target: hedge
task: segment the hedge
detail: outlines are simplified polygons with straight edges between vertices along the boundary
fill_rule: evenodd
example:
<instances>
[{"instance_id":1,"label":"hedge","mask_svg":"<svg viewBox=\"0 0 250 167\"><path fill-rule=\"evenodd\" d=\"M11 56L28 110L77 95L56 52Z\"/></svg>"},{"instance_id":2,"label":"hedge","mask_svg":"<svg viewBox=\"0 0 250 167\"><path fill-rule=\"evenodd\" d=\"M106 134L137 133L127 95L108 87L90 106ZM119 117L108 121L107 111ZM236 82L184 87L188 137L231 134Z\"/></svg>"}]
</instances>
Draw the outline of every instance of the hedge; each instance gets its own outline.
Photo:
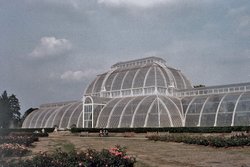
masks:
<instances>
[{"instance_id":1,"label":"hedge","mask_svg":"<svg viewBox=\"0 0 250 167\"><path fill-rule=\"evenodd\" d=\"M18 132L22 133L20 132L32 133L36 131L40 131L44 128L25 128L11 129L1 129L0 127L0 136L6 136L10 134L11 133L20 133ZM45 132L50 133L54 131L54 128L45 128L44 127Z\"/></svg>"},{"instance_id":2,"label":"hedge","mask_svg":"<svg viewBox=\"0 0 250 167\"><path fill-rule=\"evenodd\" d=\"M230 137L220 136L200 136L196 135L178 134L169 134L161 136L156 134L154 135L148 136L146 137L150 140L158 141L173 142L181 143L182 142L188 144L192 144L208 146L217 147L231 147L246 146L250 146L250 138L249 134L245 133L240 133L242 134L237 134Z\"/></svg>"},{"instance_id":3,"label":"hedge","mask_svg":"<svg viewBox=\"0 0 250 167\"><path fill-rule=\"evenodd\" d=\"M230 133L234 131L250 131L250 126L238 126L230 127L232 126L228 127L171 127L153 128L110 128L105 128L106 129L110 132L116 133L133 132L137 133L156 132L161 132L180 133ZM71 130L72 133L89 132L98 132L104 128L73 128Z\"/></svg>"},{"instance_id":4,"label":"hedge","mask_svg":"<svg viewBox=\"0 0 250 167\"><path fill-rule=\"evenodd\" d=\"M0 144L8 143L11 144L18 144L23 145L29 147L27 146L31 146L32 143L40 140L39 139L38 137L30 136L0 136Z\"/></svg>"},{"instance_id":5,"label":"hedge","mask_svg":"<svg viewBox=\"0 0 250 167\"><path fill-rule=\"evenodd\" d=\"M228 126L230 127L169 127L153 128L155 127L149 128L150 127L144 128L105 128L106 129L110 132L116 133L133 132L137 133L156 132L161 132L180 133L230 133L234 131L250 131L250 126L232 126L234 127ZM3 136L7 135L12 132L29 132L40 131L43 129L41 128L22 128L18 129L0 129L0 135ZM104 128L73 128L72 128L71 131L72 133L89 132L100 133L98 132ZM50 133L54 131L54 128L44 128L46 132Z\"/></svg>"}]
</instances>

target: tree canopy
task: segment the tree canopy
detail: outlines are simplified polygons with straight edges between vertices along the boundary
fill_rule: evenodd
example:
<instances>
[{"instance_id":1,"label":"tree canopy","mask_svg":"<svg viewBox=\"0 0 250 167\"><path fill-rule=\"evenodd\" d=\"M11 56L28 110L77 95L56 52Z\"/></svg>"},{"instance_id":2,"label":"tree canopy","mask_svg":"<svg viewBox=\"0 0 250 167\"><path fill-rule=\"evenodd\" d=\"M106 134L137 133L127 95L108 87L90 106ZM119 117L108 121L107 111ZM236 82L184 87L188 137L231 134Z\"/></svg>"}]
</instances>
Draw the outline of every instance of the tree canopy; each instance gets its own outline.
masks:
<instances>
[{"instance_id":1,"label":"tree canopy","mask_svg":"<svg viewBox=\"0 0 250 167\"><path fill-rule=\"evenodd\" d=\"M25 119L29 114L35 110L39 109L37 108L29 108L29 109L25 111L25 112L21 118L20 124L22 124Z\"/></svg>"},{"instance_id":2,"label":"tree canopy","mask_svg":"<svg viewBox=\"0 0 250 167\"><path fill-rule=\"evenodd\" d=\"M205 87L207 86L201 84L199 85L195 85L194 88L200 88Z\"/></svg>"},{"instance_id":3,"label":"tree canopy","mask_svg":"<svg viewBox=\"0 0 250 167\"><path fill-rule=\"evenodd\" d=\"M7 91L4 91L0 97L0 128L8 128L12 126L18 126L19 122L20 122L20 118L21 114L19 111L20 111L20 106L19 101L14 94L8 96Z\"/></svg>"}]
</instances>

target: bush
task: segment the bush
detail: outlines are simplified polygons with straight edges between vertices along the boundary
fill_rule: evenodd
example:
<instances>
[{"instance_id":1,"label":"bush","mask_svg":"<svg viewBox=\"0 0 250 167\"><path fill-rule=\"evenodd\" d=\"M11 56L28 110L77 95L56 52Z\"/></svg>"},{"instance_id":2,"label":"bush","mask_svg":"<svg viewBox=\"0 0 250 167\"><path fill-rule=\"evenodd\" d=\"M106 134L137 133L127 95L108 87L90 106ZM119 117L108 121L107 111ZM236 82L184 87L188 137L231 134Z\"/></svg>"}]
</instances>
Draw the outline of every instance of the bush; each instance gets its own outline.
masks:
<instances>
[{"instance_id":1,"label":"bush","mask_svg":"<svg viewBox=\"0 0 250 167\"><path fill-rule=\"evenodd\" d=\"M161 136L159 135L154 135L148 136L146 137L150 140L158 141L173 142L182 142L188 144L194 144L207 146L220 147L227 147L246 146L250 146L250 137L248 136L243 135L227 137L221 136L211 136L207 137L203 136L195 136L179 134L170 134L168 135Z\"/></svg>"},{"instance_id":2,"label":"bush","mask_svg":"<svg viewBox=\"0 0 250 167\"><path fill-rule=\"evenodd\" d=\"M43 133L39 131L36 131L32 132L11 132L7 135L4 136L26 136L31 137L29 136L38 137L48 137L49 135L47 132Z\"/></svg>"},{"instance_id":3,"label":"bush","mask_svg":"<svg viewBox=\"0 0 250 167\"><path fill-rule=\"evenodd\" d=\"M16 144L23 145L28 147L29 146L34 142L38 141L39 140L38 137L30 136L0 136L0 144L8 143L9 144Z\"/></svg>"},{"instance_id":4,"label":"bush","mask_svg":"<svg viewBox=\"0 0 250 167\"><path fill-rule=\"evenodd\" d=\"M17 144L10 144L4 143L6 144L1 144L0 147L0 153L1 157L19 156L23 156L29 152L30 152L25 146Z\"/></svg>"},{"instance_id":5,"label":"bush","mask_svg":"<svg viewBox=\"0 0 250 167\"><path fill-rule=\"evenodd\" d=\"M40 167L50 166L57 167L83 167L83 166L87 167L100 166L98 167L107 166L121 166L132 167L136 161L134 157L131 157L126 154L126 148L124 147L117 146L109 150L103 149L103 150L99 152L95 150L90 149L85 152L83 152L77 153L76 151L68 152L70 153L63 152L59 149L54 153L53 154L41 153L30 160L25 160L17 162L2 162L4 167L35 167L33 166Z\"/></svg>"},{"instance_id":6,"label":"bush","mask_svg":"<svg viewBox=\"0 0 250 167\"><path fill-rule=\"evenodd\" d=\"M50 135L46 132L43 133L39 131L36 131L32 133L33 138L34 137L38 137L36 138L41 137L47 137Z\"/></svg>"},{"instance_id":7,"label":"bush","mask_svg":"<svg viewBox=\"0 0 250 167\"><path fill-rule=\"evenodd\" d=\"M43 129L46 131L44 132L50 133L54 131L54 128L26 128L10 129L1 129L0 127L0 136L6 136L10 134L10 133L14 133L21 132L19 133L23 132L28 133L33 133L35 131L41 131Z\"/></svg>"}]
</instances>

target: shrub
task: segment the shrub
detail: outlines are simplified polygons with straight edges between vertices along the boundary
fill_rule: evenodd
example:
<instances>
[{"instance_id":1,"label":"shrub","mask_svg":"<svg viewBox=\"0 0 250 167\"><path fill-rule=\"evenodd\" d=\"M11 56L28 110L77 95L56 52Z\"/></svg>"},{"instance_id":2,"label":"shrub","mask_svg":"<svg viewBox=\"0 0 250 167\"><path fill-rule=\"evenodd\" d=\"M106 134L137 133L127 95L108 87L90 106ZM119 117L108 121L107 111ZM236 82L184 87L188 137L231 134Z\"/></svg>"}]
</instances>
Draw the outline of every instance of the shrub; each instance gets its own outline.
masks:
<instances>
[{"instance_id":1,"label":"shrub","mask_svg":"<svg viewBox=\"0 0 250 167\"><path fill-rule=\"evenodd\" d=\"M1 144L0 147L0 153L1 157L19 156L23 156L29 152L30 152L25 146L17 144L10 144L4 143L6 144Z\"/></svg>"},{"instance_id":2,"label":"shrub","mask_svg":"<svg viewBox=\"0 0 250 167\"><path fill-rule=\"evenodd\" d=\"M20 132L25 133L32 133L37 130L40 131L43 129L46 130L44 131L50 133L54 131L54 128L27 128L11 129L4 129L0 128L0 136L6 136L11 133L22 133Z\"/></svg>"},{"instance_id":3,"label":"shrub","mask_svg":"<svg viewBox=\"0 0 250 167\"><path fill-rule=\"evenodd\" d=\"M209 137L201 136L195 136L180 134L170 134L168 135L161 136L159 135L154 135L148 136L146 137L150 140L158 141L173 142L182 142L188 144L194 144L207 146L220 147L226 147L245 146L250 146L250 136L246 135L235 135L230 137L218 136L207 136Z\"/></svg>"},{"instance_id":4,"label":"shrub","mask_svg":"<svg viewBox=\"0 0 250 167\"><path fill-rule=\"evenodd\" d=\"M47 132L43 133L39 131L37 132L33 132L32 135L34 137L38 137L36 138L41 137L48 137L49 135Z\"/></svg>"},{"instance_id":5,"label":"shrub","mask_svg":"<svg viewBox=\"0 0 250 167\"><path fill-rule=\"evenodd\" d=\"M6 143L11 144L16 144L23 145L28 147L29 146L34 142L38 141L39 140L38 137L30 136L0 136L0 144Z\"/></svg>"},{"instance_id":6,"label":"shrub","mask_svg":"<svg viewBox=\"0 0 250 167\"><path fill-rule=\"evenodd\" d=\"M54 153L53 154L41 153L38 155L29 160L23 160L16 162L0 162L6 167L35 167L33 166L40 167L48 166L59 167L87 167L100 166L98 167L107 166L112 166L114 167L119 166L128 167L132 167L136 161L134 157L128 156L126 152L126 147L116 146L115 147L110 149L110 150L103 149L103 150L99 152L95 150L90 149L85 152L81 152L79 153L75 151L68 152L63 152L59 149Z\"/></svg>"}]
</instances>

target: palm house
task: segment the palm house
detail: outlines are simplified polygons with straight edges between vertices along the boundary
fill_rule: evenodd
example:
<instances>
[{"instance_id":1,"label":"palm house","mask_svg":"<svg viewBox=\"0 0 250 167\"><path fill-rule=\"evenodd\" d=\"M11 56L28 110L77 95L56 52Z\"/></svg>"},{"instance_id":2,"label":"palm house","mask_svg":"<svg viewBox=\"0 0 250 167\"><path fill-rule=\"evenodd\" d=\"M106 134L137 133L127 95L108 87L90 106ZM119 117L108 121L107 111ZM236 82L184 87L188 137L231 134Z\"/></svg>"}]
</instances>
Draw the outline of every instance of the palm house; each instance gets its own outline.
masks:
<instances>
[{"instance_id":1,"label":"palm house","mask_svg":"<svg viewBox=\"0 0 250 167\"><path fill-rule=\"evenodd\" d=\"M194 88L188 78L179 70L168 66L163 59L156 57L148 57L141 59L116 63L106 72L98 75L86 89L82 101L75 101L45 104L41 105L39 109L32 111L25 119L22 126L24 128L48 128L57 126L62 129L66 129L73 126L87 128L107 128L138 127L200 127L223 126L241 126L250 125L250 83L245 83L215 86Z\"/></svg>"}]
</instances>

